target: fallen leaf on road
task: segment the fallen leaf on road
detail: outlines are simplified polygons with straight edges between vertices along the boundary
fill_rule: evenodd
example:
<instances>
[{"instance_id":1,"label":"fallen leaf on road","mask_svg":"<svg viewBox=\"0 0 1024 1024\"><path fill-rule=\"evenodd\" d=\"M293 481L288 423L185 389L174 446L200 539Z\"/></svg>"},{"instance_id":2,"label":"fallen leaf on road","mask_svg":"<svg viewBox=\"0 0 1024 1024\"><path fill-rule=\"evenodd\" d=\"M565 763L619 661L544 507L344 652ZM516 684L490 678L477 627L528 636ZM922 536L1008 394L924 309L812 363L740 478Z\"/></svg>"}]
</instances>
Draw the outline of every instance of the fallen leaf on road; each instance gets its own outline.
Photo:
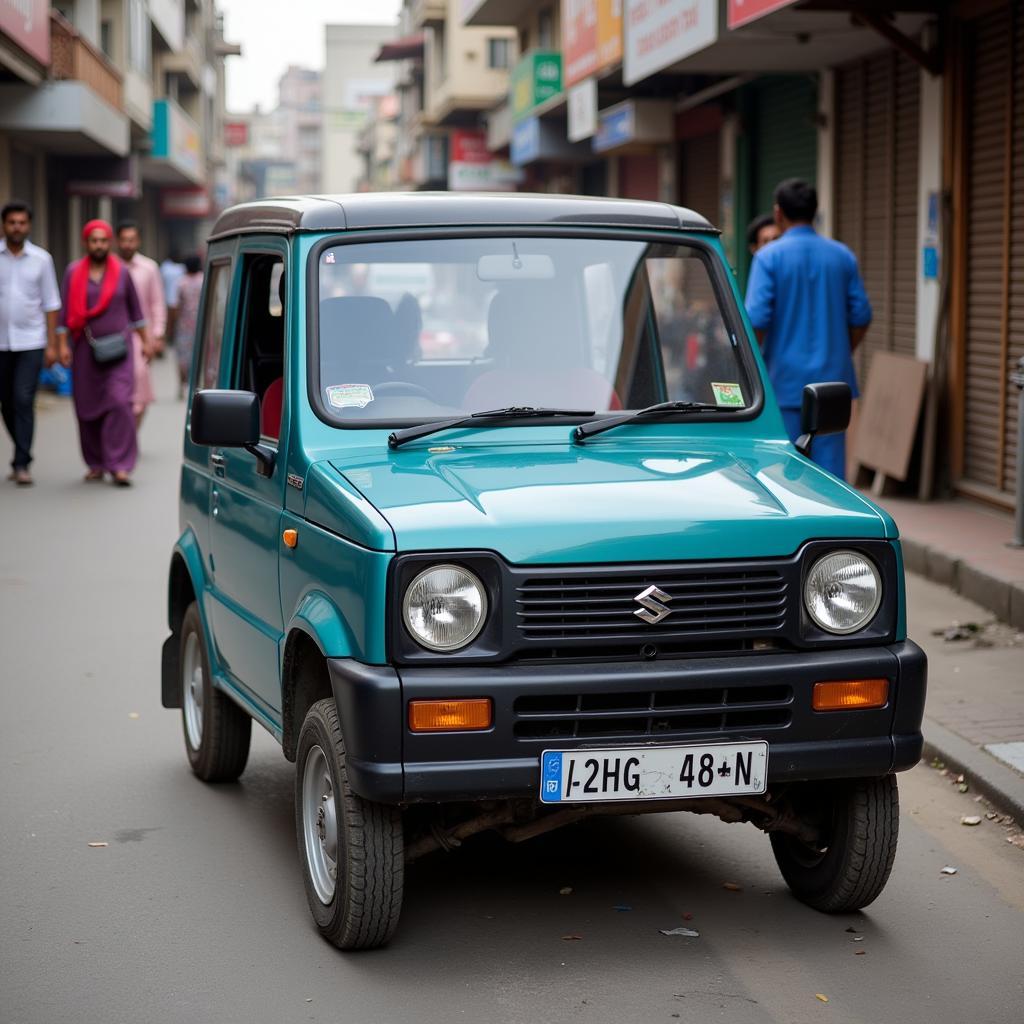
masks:
<instances>
[{"instance_id":1,"label":"fallen leaf on road","mask_svg":"<svg viewBox=\"0 0 1024 1024\"><path fill-rule=\"evenodd\" d=\"M668 936L699 937L699 932L695 930L683 927L678 927L671 929L661 929L659 930L661 934Z\"/></svg>"},{"instance_id":2,"label":"fallen leaf on road","mask_svg":"<svg viewBox=\"0 0 1024 1024\"><path fill-rule=\"evenodd\" d=\"M862 942L864 937L859 935L854 937L853 937L852 941L857 942Z\"/></svg>"},{"instance_id":3,"label":"fallen leaf on road","mask_svg":"<svg viewBox=\"0 0 1024 1024\"><path fill-rule=\"evenodd\" d=\"M105 848L109 846L108 842L104 841L93 841L88 843L89 848Z\"/></svg>"},{"instance_id":4,"label":"fallen leaf on road","mask_svg":"<svg viewBox=\"0 0 1024 1024\"><path fill-rule=\"evenodd\" d=\"M140 714L133 711L128 714L129 719L136 720L140 718Z\"/></svg>"},{"instance_id":5,"label":"fallen leaf on road","mask_svg":"<svg viewBox=\"0 0 1024 1024\"><path fill-rule=\"evenodd\" d=\"M1024 849L1024 834L1019 834L1006 837L1006 841L1020 848Z\"/></svg>"},{"instance_id":6,"label":"fallen leaf on road","mask_svg":"<svg viewBox=\"0 0 1024 1024\"><path fill-rule=\"evenodd\" d=\"M952 866L945 866L941 869L941 873L947 875L953 875L957 874L957 868Z\"/></svg>"},{"instance_id":7,"label":"fallen leaf on road","mask_svg":"<svg viewBox=\"0 0 1024 1024\"><path fill-rule=\"evenodd\" d=\"M582 940L583 936L579 934L568 934L561 937L563 941L575 941Z\"/></svg>"},{"instance_id":8,"label":"fallen leaf on road","mask_svg":"<svg viewBox=\"0 0 1024 1024\"><path fill-rule=\"evenodd\" d=\"M821 993L816 993L815 998L824 1003L829 1003L829 998L825 995Z\"/></svg>"},{"instance_id":9,"label":"fallen leaf on road","mask_svg":"<svg viewBox=\"0 0 1024 1024\"><path fill-rule=\"evenodd\" d=\"M735 892L742 892L742 886L736 883L732 882L726 882L722 884L722 888L728 891Z\"/></svg>"},{"instance_id":10,"label":"fallen leaf on road","mask_svg":"<svg viewBox=\"0 0 1024 1024\"><path fill-rule=\"evenodd\" d=\"M992 821L994 820L999 816L994 812L990 811L985 814L986 820Z\"/></svg>"},{"instance_id":11,"label":"fallen leaf on road","mask_svg":"<svg viewBox=\"0 0 1024 1024\"><path fill-rule=\"evenodd\" d=\"M855 955L859 956L867 954L865 950L857 950L856 952L855 950Z\"/></svg>"},{"instance_id":12,"label":"fallen leaf on road","mask_svg":"<svg viewBox=\"0 0 1024 1024\"><path fill-rule=\"evenodd\" d=\"M560 888L559 893L561 895L570 895L573 891L572 887L566 887Z\"/></svg>"},{"instance_id":13,"label":"fallen leaf on road","mask_svg":"<svg viewBox=\"0 0 1024 1024\"><path fill-rule=\"evenodd\" d=\"M981 816L977 815L966 815L961 818L961 824L965 826L976 826L980 824L982 820Z\"/></svg>"},{"instance_id":14,"label":"fallen leaf on road","mask_svg":"<svg viewBox=\"0 0 1024 1024\"><path fill-rule=\"evenodd\" d=\"M859 934L859 930L858 930L851 926L850 926L845 929L846 933Z\"/></svg>"},{"instance_id":15,"label":"fallen leaf on road","mask_svg":"<svg viewBox=\"0 0 1024 1024\"><path fill-rule=\"evenodd\" d=\"M969 786L966 782L961 782L958 786L959 792L963 793L967 793L969 790Z\"/></svg>"}]
</instances>

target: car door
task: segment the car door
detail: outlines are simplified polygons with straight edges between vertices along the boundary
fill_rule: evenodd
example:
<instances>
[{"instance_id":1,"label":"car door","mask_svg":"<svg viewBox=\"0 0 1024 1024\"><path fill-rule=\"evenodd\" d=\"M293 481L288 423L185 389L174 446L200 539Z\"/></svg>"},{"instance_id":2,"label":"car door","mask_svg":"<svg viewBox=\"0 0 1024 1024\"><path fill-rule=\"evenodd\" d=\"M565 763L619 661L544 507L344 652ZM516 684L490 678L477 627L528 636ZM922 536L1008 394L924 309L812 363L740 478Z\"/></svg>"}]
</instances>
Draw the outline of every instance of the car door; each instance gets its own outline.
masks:
<instances>
[{"instance_id":1,"label":"car door","mask_svg":"<svg viewBox=\"0 0 1024 1024\"><path fill-rule=\"evenodd\" d=\"M277 459L269 475L264 475L256 458L242 448L211 448L209 455L212 476L210 526L214 590L214 629L219 655L230 676L273 721L279 721L281 705L279 647L284 632L279 591L279 560L286 475L282 461ZM235 311L230 348L221 364L221 387L255 391L265 406L276 402L277 421L263 424L262 443L276 453L283 450L279 427L282 398L286 321L283 304L287 249L282 239L247 240L240 245L236 270Z\"/></svg>"}]
</instances>

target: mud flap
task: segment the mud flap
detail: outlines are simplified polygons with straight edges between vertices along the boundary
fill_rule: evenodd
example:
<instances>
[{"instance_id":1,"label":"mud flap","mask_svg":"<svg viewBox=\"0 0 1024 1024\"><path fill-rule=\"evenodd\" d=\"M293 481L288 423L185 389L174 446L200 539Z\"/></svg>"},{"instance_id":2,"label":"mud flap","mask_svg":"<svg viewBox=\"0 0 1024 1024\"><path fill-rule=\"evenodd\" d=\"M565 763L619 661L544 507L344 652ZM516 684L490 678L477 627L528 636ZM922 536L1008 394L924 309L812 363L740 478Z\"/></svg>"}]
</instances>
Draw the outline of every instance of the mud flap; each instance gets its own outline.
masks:
<instances>
[{"instance_id":1,"label":"mud flap","mask_svg":"<svg viewBox=\"0 0 1024 1024\"><path fill-rule=\"evenodd\" d=\"M181 640L178 635L173 633L163 642L161 656L161 702L163 707L171 709L182 707L179 664L180 645Z\"/></svg>"}]
</instances>

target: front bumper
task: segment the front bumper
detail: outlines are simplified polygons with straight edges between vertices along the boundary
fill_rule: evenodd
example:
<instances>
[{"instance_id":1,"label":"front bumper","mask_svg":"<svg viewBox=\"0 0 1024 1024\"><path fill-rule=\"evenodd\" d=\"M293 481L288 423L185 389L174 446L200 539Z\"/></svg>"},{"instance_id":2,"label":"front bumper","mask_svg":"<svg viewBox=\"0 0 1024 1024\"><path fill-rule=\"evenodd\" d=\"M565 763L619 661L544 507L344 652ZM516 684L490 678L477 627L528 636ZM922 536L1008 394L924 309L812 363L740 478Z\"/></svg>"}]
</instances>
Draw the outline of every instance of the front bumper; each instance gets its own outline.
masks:
<instances>
[{"instance_id":1,"label":"front bumper","mask_svg":"<svg viewBox=\"0 0 1024 1024\"><path fill-rule=\"evenodd\" d=\"M725 740L766 740L769 744L769 784L804 780L879 776L913 767L920 758L923 742L920 730L926 690L926 657L918 645L906 640L889 646L620 663L537 663L479 667L394 668L341 659L329 660L330 679L343 726L350 785L363 798L387 803L432 802L537 796L542 750L619 747ZM413 734L407 729L407 704L413 699L452 699L489 696L494 702L494 726L480 732ZM888 704L881 709L815 713L810 704L814 682L883 677L890 683Z\"/></svg>"}]
</instances>

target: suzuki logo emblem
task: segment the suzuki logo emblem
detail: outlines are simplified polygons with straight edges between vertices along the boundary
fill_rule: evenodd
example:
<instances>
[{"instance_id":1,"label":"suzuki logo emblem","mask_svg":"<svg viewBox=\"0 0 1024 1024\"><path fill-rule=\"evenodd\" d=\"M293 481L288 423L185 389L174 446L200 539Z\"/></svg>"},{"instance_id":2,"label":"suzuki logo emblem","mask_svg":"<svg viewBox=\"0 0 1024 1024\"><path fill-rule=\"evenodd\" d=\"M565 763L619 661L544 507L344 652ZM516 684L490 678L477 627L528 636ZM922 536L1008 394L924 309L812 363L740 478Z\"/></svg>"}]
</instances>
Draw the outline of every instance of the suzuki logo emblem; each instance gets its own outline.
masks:
<instances>
[{"instance_id":1,"label":"suzuki logo emblem","mask_svg":"<svg viewBox=\"0 0 1024 1024\"><path fill-rule=\"evenodd\" d=\"M634 600L644 607L635 611L634 614L649 624L655 624L661 621L670 614L670 609L666 606L666 602L670 602L673 597L654 585L648 587L636 596Z\"/></svg>"}]
</instances>

